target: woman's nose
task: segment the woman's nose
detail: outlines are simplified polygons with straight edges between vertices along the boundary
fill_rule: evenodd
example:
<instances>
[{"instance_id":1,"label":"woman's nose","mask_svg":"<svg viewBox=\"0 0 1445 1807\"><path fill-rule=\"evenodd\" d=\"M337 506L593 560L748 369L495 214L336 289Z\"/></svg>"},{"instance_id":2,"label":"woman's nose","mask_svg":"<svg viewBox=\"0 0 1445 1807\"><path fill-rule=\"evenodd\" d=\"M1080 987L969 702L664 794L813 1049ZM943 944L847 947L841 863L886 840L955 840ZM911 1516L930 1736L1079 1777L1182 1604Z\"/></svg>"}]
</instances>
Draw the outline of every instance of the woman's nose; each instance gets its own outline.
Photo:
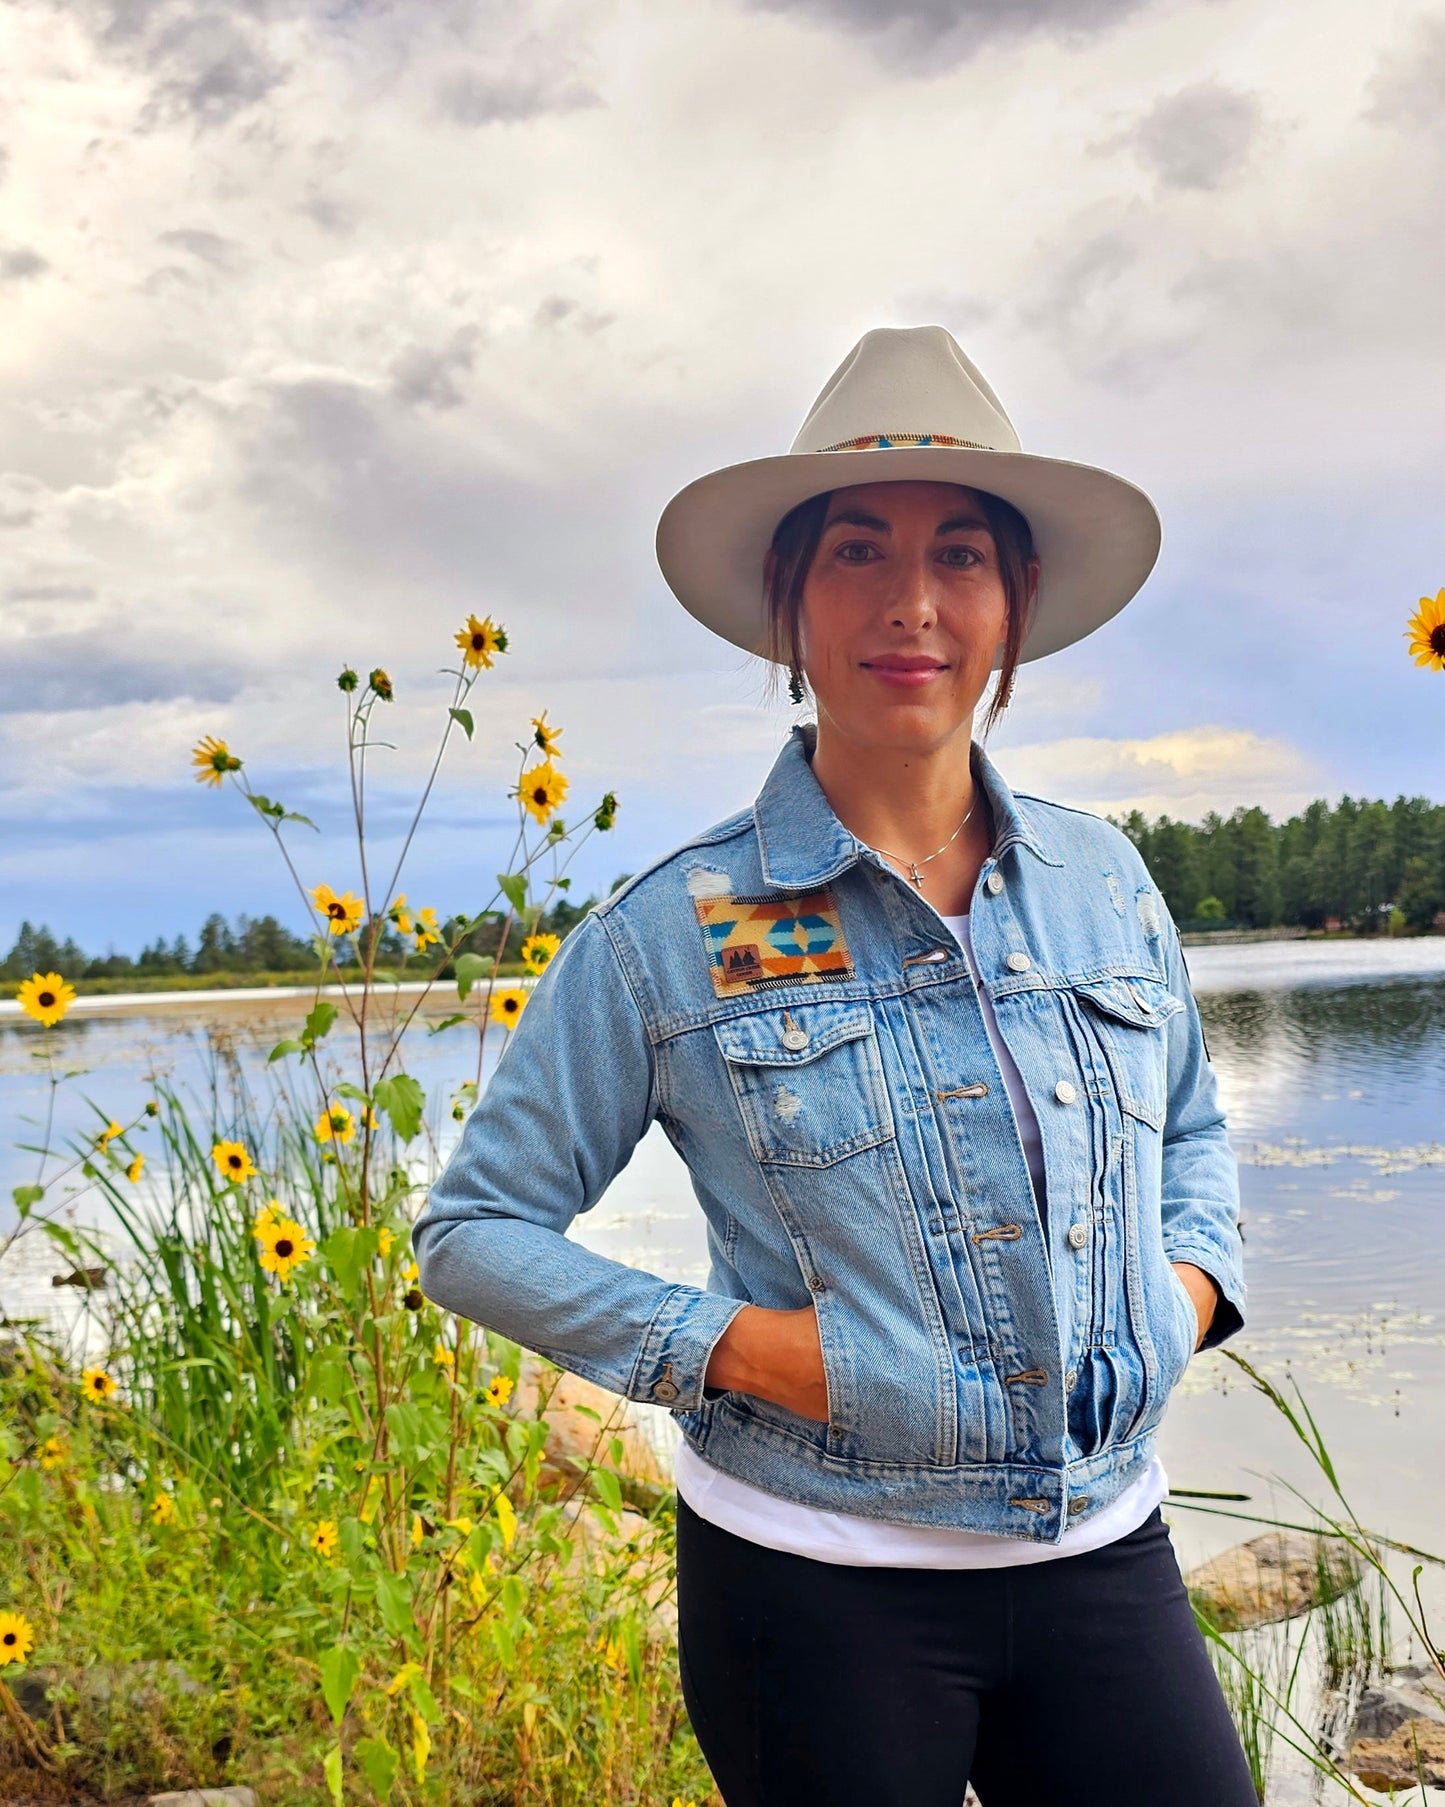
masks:
<instances>
[{"instance_id":1,"label":"woman's nose","mask_svg":"<svg viewBox=\"0 0 1445 1807\"><path fill-rule=\"evenodd\" d=\"M912 563L900 563L888 599L888 617L891 625L914 631L934 625L939 618L933 578L926 566Z\"/></svg>"}]
</instances>

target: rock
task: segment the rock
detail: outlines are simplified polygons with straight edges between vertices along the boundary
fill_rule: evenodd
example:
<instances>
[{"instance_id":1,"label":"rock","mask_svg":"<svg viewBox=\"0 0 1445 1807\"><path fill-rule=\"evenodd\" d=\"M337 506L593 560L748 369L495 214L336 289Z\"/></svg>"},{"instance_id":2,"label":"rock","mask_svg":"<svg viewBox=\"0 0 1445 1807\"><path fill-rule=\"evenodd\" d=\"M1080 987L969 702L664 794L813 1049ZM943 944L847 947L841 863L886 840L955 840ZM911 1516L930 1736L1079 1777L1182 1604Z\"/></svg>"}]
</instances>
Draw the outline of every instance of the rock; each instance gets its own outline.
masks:
<instances>
[{"instance_id":1,"label":"rock","mask_svg":"<svg viewBox=\"0 0 1445 1807\"><path fill-rule=\"evenodd\" d=\"M1401 1726L1414 1719L1426 1719L1445 1726L1445 1683L1429 1665L1422 1664L1394 1670L1380 1683L1365 1690L1359 1703L1354 1730L1355 1739L1381 1740L1389 1737Z\"/></svg>"},{"instance_id":2,"label":"rock","mask_svg":"<svg viewBox=\"0 0 1445 1807\"><path fill-rule=\"evenodd\" d=\"M1445 1681L1430 1663L1401 1666L1364 1692L1359 1703L1346 1765L1370 1787L1385 1789L1418 1784L1421 1773L1427 1785L1445 1786Z\"/></svg>"},{"instance_id":3,"label":"rock","mask_svg":"<svg viewBox=\"0 0 1445 1807\"><path fill-rule=\"evenodd\" d=\"M180 1664L170 1661L141 1660L132 1663L71 1668L49 1665L26 1667L10 1685L13 1696L23 1712L36 1723L51 1721L57 1704L48 1698L49 1690L55 1688L60 1702L61 1722L69 1728L77 1706L83 1714L106 1715L132 1707L149 1708L157 1705L165 1693L195 1695L202 1691L201 1686Z\"/></svg>"},{"instance_id":4,"label":"rock","mask_svg":"<svg viewBox=\"0 0 1445 1807\"><path fill-rule=\"evenodd\" d=\"M1272 1531L1230 1549L1190 1571L1184 1580L1196 1605L1220 1631L1236 1631L1293 1617L1336 1598L1359 1582L1359 1569L1351 1552L1335 1540L1295 1531Z\"/></svg>"},{"instance_id":5,"label":"rock","mask_svg":"<svg viewBox=\"0 0 1445 1807\"><path fill-rule=\"evenodd\" d=\"M1366 1786L1384 1791L1417 1785L1422 1781L1429 1787L1445 1787L1445 1724L1417 1717L1400 1724L1386 1739L1357 1739L1345 1759L1346 1767Z\"/></svg>"},{"instance_id":6,"label":"rock","mask_svg":"<svg viewBox=\"0 0 1445 1807\"><path fill-rule=\"evenodd\" d=\"M218 1788L204 1788L167 1792L149 1797L146 1807L257 1807L256 1793L248 1786L229 1786Z\"/></svg>"},{"instance_id":7,"label":"rock","mask_svg":"<svg viewBox=\"0 0 1445 1807\"><path fill-rule=\"evenodd\" d=\"M609 1444L614 1437L622 1443L622 1460L618 1466L624 1478L623 1493L630 1503L648 1509L672 1482L653 1442L642 1428L639 1413L630 1401L566 1371L558 1377L545 1410L549 1431L542 1472L543 1482L573 1488L588 1459L610 1465ZM524 1418L535 1414L538 1406L540 1371L534 1363L524 1363L515 1396L515 1411ZM585 1415L589 1411L597 1413L597 1419Z\"/></svg>"}]
</instances>

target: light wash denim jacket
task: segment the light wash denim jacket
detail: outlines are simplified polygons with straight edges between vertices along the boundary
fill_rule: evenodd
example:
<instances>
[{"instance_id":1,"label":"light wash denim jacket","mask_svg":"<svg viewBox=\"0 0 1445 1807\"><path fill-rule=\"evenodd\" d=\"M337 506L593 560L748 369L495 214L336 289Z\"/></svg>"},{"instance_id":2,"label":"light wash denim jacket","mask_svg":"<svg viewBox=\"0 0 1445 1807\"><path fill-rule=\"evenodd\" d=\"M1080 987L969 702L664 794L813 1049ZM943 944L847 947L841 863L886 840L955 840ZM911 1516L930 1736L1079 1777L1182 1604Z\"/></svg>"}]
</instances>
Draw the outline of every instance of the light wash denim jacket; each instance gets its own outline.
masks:
<instances>
[{"instance_id":1,"label":"light wash denim jacket","mask_svg":"<svg viewBox=\"0 0 1445 1807\"><path fill-rule=\"evenodd\" d=\"M788 1499L872 1518L1055 1541L1139 1477L1198 1331L1193 1306L1170 1261L1196 1263L1223 1293L1205 1345L1219 1344L1244 1322L1237 1170L1175 926L1133 843L1099 816L1010 790L977 741L971 759L994 816L995 841L975 884L969 923L981 977L1040 1124L1047 1187L1040 1215L1012 1109L962 950L932 907L839 823L811 770L812 726L793 729L755 803L634 876L581 921L543 974L413 1233L422 1287L433 1300L624 1396L669 1406L689 1443L714 1467ZM590 1251L564 1233L601 1196L655 1117L687 1165L706 1221L711 1268L706 1289L668 1281ZM710 1351L745 1302L817 1310L830 1413L826 1425L742 1392L703 1386Z\"/></svg>"}]
</instances>

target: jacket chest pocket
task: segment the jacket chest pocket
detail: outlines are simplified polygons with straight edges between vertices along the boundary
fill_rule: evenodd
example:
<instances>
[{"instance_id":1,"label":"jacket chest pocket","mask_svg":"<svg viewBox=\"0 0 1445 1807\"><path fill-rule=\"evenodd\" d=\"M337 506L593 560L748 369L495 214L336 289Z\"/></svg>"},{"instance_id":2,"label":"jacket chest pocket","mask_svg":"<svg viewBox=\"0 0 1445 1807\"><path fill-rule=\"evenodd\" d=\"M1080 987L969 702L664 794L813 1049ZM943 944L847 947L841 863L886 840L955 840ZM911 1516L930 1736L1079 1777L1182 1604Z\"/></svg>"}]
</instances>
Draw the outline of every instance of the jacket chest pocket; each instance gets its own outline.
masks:
<instances>
[{"instance_id":1,"label":"jacket chest pocket","mask_svg":"<svg viewBox=\"0 0 1445 1807\"><path fill-rule=\"evenodd\" d=\"M1102 1046L1120 1109L1156 1130L1163 1129L1168 1103L1167 1045L1166 1024L1186 1006L1158 977L1142 975L1073 982L1067 987Z\"/></svg>"},{"instance_id":2,"label":"jacket chest pocket","mask_svg":"<svg viewBox=\"0 0 1445 1807\"><path fill-rule=\"evenodd\" d=\"M866 1003L795 1004L727 1019L713 1026L755 1157L764 1164L821 1168L892 1139L895 1131L872 1012Z\"/></svg>"}]
</instances>

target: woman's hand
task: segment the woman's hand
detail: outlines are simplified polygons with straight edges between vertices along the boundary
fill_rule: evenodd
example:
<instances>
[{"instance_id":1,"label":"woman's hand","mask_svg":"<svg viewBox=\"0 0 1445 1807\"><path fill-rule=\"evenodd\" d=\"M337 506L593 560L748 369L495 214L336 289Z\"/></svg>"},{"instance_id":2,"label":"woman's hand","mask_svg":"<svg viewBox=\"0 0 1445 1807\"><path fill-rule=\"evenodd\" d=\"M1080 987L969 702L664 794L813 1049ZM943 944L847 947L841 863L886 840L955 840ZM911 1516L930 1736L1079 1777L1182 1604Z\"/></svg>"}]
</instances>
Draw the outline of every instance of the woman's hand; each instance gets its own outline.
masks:
<instances>
[{"instance_id":1,"label":"woman's hand","mask_svg":"<svg viewBox=\"0 0 1445 1807\"><path fill-rule=\"evenodd\" d=\"M1194 1305L1199 1326L1194 1346L1197 1351L1212 1322L1217 1307L1219 1295L1215 1282L1205 1271L1189 1263L1170 1263L1188 1293Z\"/></svg>"},{"instance_id":2,"label":"woman's hand","mask_svg":"<svg viewBox=\"0 0 1445 1807\"><path fill-rule=\"evenodd\" d=\"M704 1376L705 1386L748 1392L817 1422L828 1421L828 1397L816 1311L811 1305L795 1310L775 1310L749 1305L737 1313L714 1347Z\"/></svg>"}]
</instances>

